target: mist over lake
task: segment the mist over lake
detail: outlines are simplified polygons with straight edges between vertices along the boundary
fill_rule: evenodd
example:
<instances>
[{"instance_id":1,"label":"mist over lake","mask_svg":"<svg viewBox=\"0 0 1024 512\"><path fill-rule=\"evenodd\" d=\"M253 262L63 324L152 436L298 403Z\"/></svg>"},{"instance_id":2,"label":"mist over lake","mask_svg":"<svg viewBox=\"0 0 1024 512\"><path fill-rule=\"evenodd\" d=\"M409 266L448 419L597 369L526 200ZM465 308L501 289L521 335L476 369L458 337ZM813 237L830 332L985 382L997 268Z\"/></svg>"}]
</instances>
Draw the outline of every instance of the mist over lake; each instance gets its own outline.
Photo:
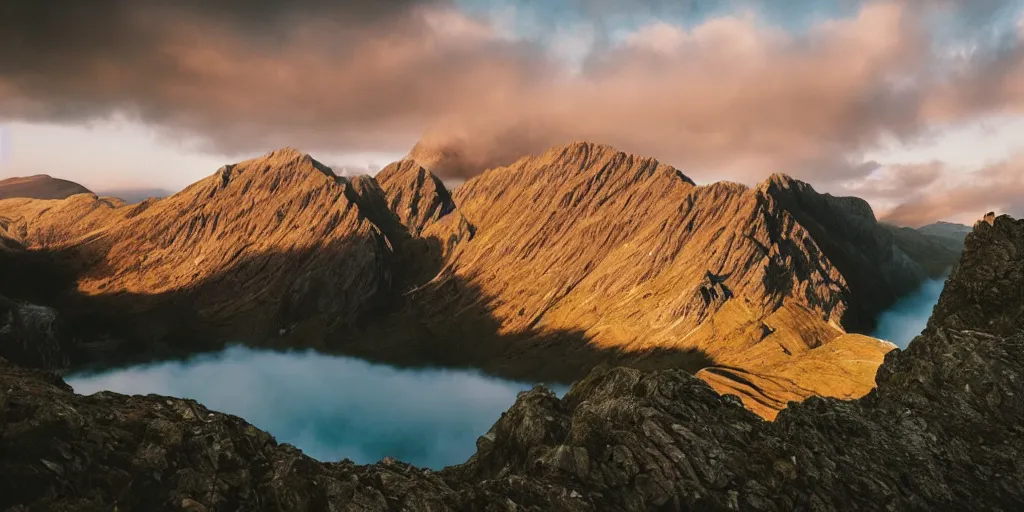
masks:
<instances>
[{"instance_id":1,"label":"mist over lake","mask_svg":"<svg viewBox=\"0 0 1024 512\"><path fill-rule=\"evenodd\" d=\"M320 461L337 461L347 458L359 463L373 463L388 455L418 465L436 469L463 462L475 452L476 438L486 432L506 409L514 403L518 392L532 388L531 384L506 381L467 371L432 369L400 369L352 358L324 355L311 351L281 353L234 346L219 353L199 356L186 361L164 362L115 370L98 374L69 376L66 380L80 395L106 390L127 394L156 394L194 399L213 410L237 415L275 436L278 441L293 444Z\"/></svg>"},{"instance_id":2,"label":"mist over lake","mask_svg":"<svg viewBox=\"0 0 1024 512\"><path fill-rule=\"evenodd\" d=\"M876 329L872 336L892 342L902 349L906 348L910 341L922 332L943 289L946 277L925 281L918 290L900 299L889 309L882 313L879 317Z\"/></svg>"}]
</instances>

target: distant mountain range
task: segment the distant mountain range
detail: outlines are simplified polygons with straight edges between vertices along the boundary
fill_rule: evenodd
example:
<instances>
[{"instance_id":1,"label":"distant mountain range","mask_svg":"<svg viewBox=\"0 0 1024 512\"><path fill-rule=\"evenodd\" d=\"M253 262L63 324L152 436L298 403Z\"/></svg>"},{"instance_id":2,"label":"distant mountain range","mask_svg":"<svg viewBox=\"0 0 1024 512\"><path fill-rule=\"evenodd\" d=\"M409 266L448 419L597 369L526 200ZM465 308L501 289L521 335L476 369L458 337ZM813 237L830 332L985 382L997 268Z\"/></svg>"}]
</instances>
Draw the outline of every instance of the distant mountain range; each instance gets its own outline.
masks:
<instances>
[{"instance_id":1,"label":"distant mountain range","mask_svg":"<svg viewBox=\"0 0 1024 512\"><path fill-rule=\"evenodd\" d=\"M57 203L26 199L0 200L3 232L9 246L41 250L69 281L44 302L56 306L82 345L70 359L75 366L112 364L219 349L228 339L270 347L314 347L398 364L468 366L512 378L571 382L600 364L624 364L642 368L679 367L695 373L720 391L738 395L750 409L770 419L790 401L816 395L856 398L873 388L875 371L892 344L866 337L879 313L929 277L943 274L957 259L964 240L951 225L915 230L879 225L866 201L820 194L807 184L779 174L752 188L730 182L699 186L675 168L603 145L575 142L481 174L451 191L413 157L392 164L375 176L344 177L297 150L286 149L224 168L170 197L133 204L91 195L75 195Z\"/></svg>"},{"instance_id":2,"label":"distant mountain range","mask_svg":"<svg viewBox=\"0 0 1024 512\"><path fill-rule=\"evenodd\" d=\"M100 189L96 193L78 183L41 174L27 177L17 177L0 180L0 199L20 198L37 199L65 199L77 194L92 194L102 197L116 198L128 204L135 204L150 198L163 198L175 194L172 190L157 188L128 188Z\"/></svg>"},{"instance_id":3,"label":"distant mountain range","mask_svg":"<svg viewBox=\"0 0 1024 512\"><path fill-rule=\"evenodd\" d=\"M176 192L172 190L160 188L114 188L112 189L98 189L96 194L101 197L112 197L117 198L129 204L136 204L148 199L155 198L159 199L171 196Z\"/></svg>"},{"instance_id":4,"label":"distant mountain range","mask_svg":"<svg viewBox=\"0 0 1024 512\"><path fill-rule=\"evenodd\" d=\"M76 183L61 179L54 178L48 175L43 174L26 177L17 177L0 180L0 199L17 198L50 199L63 199L76 194L92 194L90 190Z\"/></svg>"}]
</instances>

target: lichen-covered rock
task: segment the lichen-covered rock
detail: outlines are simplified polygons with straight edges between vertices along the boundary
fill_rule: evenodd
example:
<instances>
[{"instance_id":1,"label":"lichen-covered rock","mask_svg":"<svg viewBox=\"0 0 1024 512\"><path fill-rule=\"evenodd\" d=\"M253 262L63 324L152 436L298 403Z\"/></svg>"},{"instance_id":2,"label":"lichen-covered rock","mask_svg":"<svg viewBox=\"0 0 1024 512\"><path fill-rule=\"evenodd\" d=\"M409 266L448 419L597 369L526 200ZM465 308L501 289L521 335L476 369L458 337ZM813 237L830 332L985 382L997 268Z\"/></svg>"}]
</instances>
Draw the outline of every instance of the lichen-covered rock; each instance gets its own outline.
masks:
<instances>
[{"instance_id":1,"label":"lichen-covered rock","mask_svg":"<svg viewBox=\"0 0 1024 512\"><path fill-rule=\"evenodd\" d=\"M4 358L25 367L58 370L67 368L69 361L69 344L57 311L51 308L22 302L13 302L0 294L0 358Z\"/></svg>"},{"instance_id":2,"label":"lichen-covered rock","mask_svg":"<svg viewBox=\"0 0 1024 512\"><path fill-rule=\"evenodd\" d=\"M391 460L367 466L316 462L236 417L209 411L193 401L154 396L75 395L57 376L0 362L0 510L245 510L446 511L847 510L1022 510L1024 499L1024 326L1017 291L1024 289L1024 252L1009 249L1024 244L1024 222L1003 217L975 228L927 329L903 351L891 350L878 372L876 390L853 402L814 397L783 410L775 422L767 422L744 408L735 396L720 395L703 381L677 369L649 372L628 368L597 368L560 399L541 387L524 393L478 442L478 452L464 464L434 472ZM1004 302L990 290L1006 290Z\"/></svg>"}]
</instances>

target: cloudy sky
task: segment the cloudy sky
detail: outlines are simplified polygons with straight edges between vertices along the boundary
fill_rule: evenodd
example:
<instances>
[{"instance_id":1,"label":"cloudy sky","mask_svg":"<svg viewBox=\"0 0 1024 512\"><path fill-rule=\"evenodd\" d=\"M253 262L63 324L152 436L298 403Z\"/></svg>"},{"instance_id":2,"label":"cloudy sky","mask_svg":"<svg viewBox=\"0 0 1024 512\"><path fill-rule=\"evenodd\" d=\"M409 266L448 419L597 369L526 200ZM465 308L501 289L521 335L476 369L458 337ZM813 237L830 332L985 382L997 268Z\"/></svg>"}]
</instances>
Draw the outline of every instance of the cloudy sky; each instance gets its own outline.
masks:
<instances>
[{"instance_id":1,"label":"cloudy sky","mask_svg":"<svg viewBox=\"0 0 1024 512\"><path fill-rule=\"evenodd\" d=\"M0 177L45 173L78 181L96 190L138 187L177 189L215 171L220 165L290 144L332 166L372 170L404 155L418 141L460 151L467 163L444 176L453 182L526 153L575 140L602 142L675 165L701 184L724 179L754 184L773 172L786 172L826 191L869 198L880 218L914 226L942 219L969 223L991 209L1024 216L1024 0L390 0L219 0L4 0L0 16Z\"/></svg>"}]
</instances>

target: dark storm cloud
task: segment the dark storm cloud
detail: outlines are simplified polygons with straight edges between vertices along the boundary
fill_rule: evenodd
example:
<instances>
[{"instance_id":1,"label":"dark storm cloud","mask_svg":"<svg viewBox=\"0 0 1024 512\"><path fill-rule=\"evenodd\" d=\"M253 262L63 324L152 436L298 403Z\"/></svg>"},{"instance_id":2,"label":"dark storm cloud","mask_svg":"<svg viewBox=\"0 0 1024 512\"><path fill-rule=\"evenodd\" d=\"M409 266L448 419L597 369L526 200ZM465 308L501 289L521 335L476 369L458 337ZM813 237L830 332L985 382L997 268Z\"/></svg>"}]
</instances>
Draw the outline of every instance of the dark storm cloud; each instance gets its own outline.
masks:
<instances>
[{"instance_id":1,"label":"dark storm cloud","mask_svg":"<svg viewBox=\"0 0 1024 512\"><path fill-rule=\"evenodd\" d=\"M0 54L0 115L29 120L78 121L122 111L152 123L167 133L195 136L213 150L236 151L281 144L306 142L304 130L325 134L312 144L327 147L329 136L344 149L393 143L395 133L405 140L421 131L425 116L435 116L444 105L445 87L442 82L420 82L418 78L447 73L473 80L473 73L495 69L487 60L511 61L517 74L531 67L515 54L517 48L432 48L430 28L416 10L444 7L446 1L420 0L333 2L268 0L244 1L100 0L93 2L18 0L3 5L0 17L0 46L8 50ZM441 105L422 106L440 98Z\"/></svg>"},{"instance_id":2,"label":"dark storm cloud","mask_svg":"<svg viewBox=\"0 0 1024 512\"><path fill-rule=\"evenodd\" d=\"M217 23L221 28L235 31L238 37L271 37L290 30L293 23L313 18L327 19L348 24L371 23L400 15L415 6L442 2L442 0L362 0L335 2L319 0L90 0L85 2L73 0L5 0L0 8L0 41L5 49L0 58L7 72L42 70L53 64L69 65L82 59L143 57L159 46L168 26L191 19Z\"/></svg>"},{"instance_id":3,"label":"dark storm cloud","mask_svg":"<svg viewBox=\"0 0 1024 512\"><path fill-rule=\"evenodd\" d=\"M167 52L167 47L201 34L189 34L189 25L211 31L201 37L216 36L233 40L256 51L268 51L281 44L303 24L313 20L347 30L334 35L358 32L357 28L402 19L413 7L442 4L444 0L361 0L334 2L318 0L91 0L5 0L0 8L0 99L6 100L0 107L9 116L72 118L106 112L113 107L135 106L143 111L173 109L174 105L160 105L157 88L164 81L194 79L176 56Z\"/></svg>"}]
</instances>

